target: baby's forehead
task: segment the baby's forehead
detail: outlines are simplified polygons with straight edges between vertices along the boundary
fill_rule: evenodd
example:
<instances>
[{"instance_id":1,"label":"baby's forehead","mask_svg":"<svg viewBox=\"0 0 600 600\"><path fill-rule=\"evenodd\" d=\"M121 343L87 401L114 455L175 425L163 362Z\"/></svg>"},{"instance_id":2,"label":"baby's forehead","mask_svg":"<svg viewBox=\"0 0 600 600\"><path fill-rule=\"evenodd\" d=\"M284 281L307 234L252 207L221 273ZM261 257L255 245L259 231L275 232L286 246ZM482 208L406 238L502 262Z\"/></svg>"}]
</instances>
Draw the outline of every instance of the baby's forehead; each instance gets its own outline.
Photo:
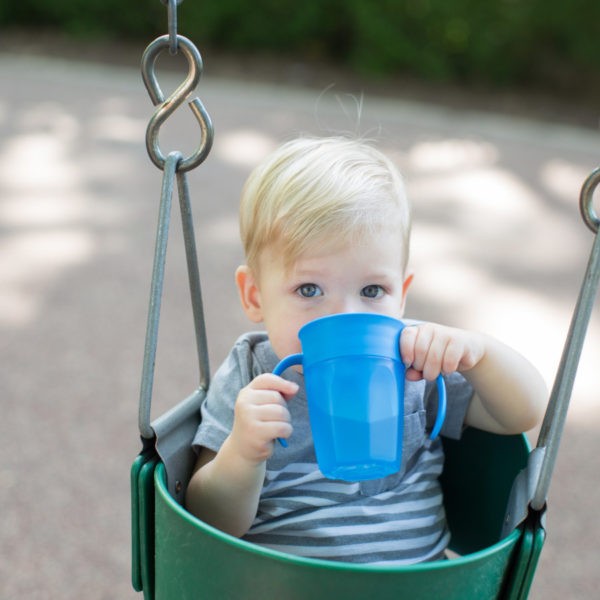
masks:
<instances>
[{"instance_id":1,"label":"baby's forehead","mask_svg":"<svg viewBox=\"0 0 600 600\"><path fill-rule=\"evenodd\" d=\"M322 260L329 258L333 255L340 257L348 255L358 261L364 253L374 259L391 248L401 263L405 250L402 230L397 227L387 226L372 230L341 231L335 230L333 235L316 235L312 238L305 238L301 243L291 244L271 245L270 250L271 256L281 265L288 274L296 273L316 268Z\"/></svg>"}]
</instances>

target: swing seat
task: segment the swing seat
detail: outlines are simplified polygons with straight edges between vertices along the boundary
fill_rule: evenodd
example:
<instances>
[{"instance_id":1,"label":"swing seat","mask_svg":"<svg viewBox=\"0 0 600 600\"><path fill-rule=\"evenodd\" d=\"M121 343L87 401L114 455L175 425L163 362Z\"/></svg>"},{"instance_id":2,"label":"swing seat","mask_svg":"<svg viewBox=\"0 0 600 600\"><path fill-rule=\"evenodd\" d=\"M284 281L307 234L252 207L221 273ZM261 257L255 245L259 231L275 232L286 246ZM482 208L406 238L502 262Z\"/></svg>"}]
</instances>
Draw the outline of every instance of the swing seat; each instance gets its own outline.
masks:
<instances>
[{"instance_id":1,"label":"swing seat","mask_svg":"<svg viewBox=\"0 0 600 600\"><path fill-rule=\"evenodd\" d=\"M402 567L387 567L342 563L299 557L264 548L230 536L204 523L187 512L181 504L193 462L193 456L187 456L174 476L166 476L169 468L152 447L142 452L132 465L133 585L137 591L143 591L145 599L181 600L199 598L216 600L265 599L297 600L391 598L467 600L495 598L526 598L545 536L540 517L531 518L502 539L500 534L513 481L527 463L530 448L524 435L499 436L468 428L460 441L443 439L447 462L442 479L447 516L452 536L450 548L458 557L447 560ZM199 417L191 415L188 406L184 436L177 435L180 454L188 450Z\"/></svg>"}]
</instances>

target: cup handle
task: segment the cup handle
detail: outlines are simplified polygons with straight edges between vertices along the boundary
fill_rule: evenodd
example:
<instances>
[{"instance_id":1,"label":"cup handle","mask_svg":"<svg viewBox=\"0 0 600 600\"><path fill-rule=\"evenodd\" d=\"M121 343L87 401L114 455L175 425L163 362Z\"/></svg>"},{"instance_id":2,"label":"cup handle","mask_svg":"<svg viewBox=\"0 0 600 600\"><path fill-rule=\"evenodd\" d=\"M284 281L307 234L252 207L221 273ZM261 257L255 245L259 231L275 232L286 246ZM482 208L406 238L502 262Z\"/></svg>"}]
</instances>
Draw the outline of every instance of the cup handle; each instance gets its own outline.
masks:
<instances>
[{"instance_id":1,"label":"cup handle","mask_svg":"<svg viewBox=\"0 0 600 600\"><path fill-rule=\"evenodd\" d=\"M283 359L277 364L273 370L273 374L278 376L282 374L285 370L292 366L302 364L303 354L301 353L290 355ZM288 446L287 440L281 438L277 438L277 440L282 447L287 448Z\"/></svg>"},{"instance_id":2,"label":"cup handle","mask_svg":"<svg viewBox=\"0 0 600 600\"><path fill-rule=\"evenodd\" d=\"M436 439L439 434L446 416L447 403L447 399L445 383L442 375L440 374L437 378L438 402L438 409L435 423L430 435L430 439L432 440Z\"/></svg>"},{"instance_id":3,"label":"cup handle","mask_svg":"<svg viewBox=\"0 0 600 600\"><path fill-rule=\"evenodd\" d=\"M277 364L273 370L273 374L280 376L285 370L292 366L302 364L303 357L303 353L299 353L290 355L283 359Z\"/></svg>"}]
</instances>

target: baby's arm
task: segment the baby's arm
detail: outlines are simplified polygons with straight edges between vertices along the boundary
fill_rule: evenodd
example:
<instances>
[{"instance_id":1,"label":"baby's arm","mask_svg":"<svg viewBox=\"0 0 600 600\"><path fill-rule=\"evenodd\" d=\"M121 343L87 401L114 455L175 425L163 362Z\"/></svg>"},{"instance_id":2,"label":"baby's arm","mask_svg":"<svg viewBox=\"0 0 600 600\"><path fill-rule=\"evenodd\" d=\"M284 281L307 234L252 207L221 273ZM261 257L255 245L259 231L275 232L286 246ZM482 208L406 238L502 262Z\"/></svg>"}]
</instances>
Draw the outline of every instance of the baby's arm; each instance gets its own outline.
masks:
<instances>
[{"instance_id":1,"label":"baby's arm","mask_svg":"<svg viewBox=\"0 0 600 600\"><path fill-rule=\"evenodd\" d=\"M287 438L293 433L285 398L290 399L298 390L298 385L269 373L257 377L239 393L235 407L234 422L232 430L217 453L203 447L187 490L186 505L191 512L208 523L239 538L248 531L256 515L260 494L264 481L266 460L272 455L275 438Z\"/></svg>"},{"instance_id":2,"label":"baby's arm","mask_svg":"<svg viewBox=\"0 0 600 600\"><path fill-rule=\"evenodd\" d=\"M466 424L495 433L510 434L526 431L536 426L542 418L547 398L546 386L539 372L523 357L515 351L489 336L473 332L426 323L422 325L407 327L403 330L401 340L401 353L404 361L409 367L407 377L412 380L424 379L433 380L441 373L461 372L472 385L475 393L466 416Z\"/></svg>"}]
</instances>

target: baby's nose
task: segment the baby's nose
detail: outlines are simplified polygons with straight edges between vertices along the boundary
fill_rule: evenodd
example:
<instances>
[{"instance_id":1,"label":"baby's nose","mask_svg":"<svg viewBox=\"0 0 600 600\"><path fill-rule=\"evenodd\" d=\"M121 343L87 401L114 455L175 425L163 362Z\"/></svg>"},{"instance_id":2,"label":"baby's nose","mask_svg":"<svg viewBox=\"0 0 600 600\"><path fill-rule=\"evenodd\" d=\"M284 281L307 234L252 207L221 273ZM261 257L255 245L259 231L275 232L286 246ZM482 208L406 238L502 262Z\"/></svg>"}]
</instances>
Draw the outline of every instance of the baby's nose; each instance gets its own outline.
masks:
<instances>
[{"instance_id":1,"label":"baby's nose","mask_svg":"<svg viewBox=\"0 0 600 600\"><path fill-rule=\"evenodd\" d=\"M350 297L348 298L341 298L336 302L335 307L335 314L344 313L350 313L363 312L364 310L362 304L359 300L355 298Z\"/></svg>"}]
</instances>

